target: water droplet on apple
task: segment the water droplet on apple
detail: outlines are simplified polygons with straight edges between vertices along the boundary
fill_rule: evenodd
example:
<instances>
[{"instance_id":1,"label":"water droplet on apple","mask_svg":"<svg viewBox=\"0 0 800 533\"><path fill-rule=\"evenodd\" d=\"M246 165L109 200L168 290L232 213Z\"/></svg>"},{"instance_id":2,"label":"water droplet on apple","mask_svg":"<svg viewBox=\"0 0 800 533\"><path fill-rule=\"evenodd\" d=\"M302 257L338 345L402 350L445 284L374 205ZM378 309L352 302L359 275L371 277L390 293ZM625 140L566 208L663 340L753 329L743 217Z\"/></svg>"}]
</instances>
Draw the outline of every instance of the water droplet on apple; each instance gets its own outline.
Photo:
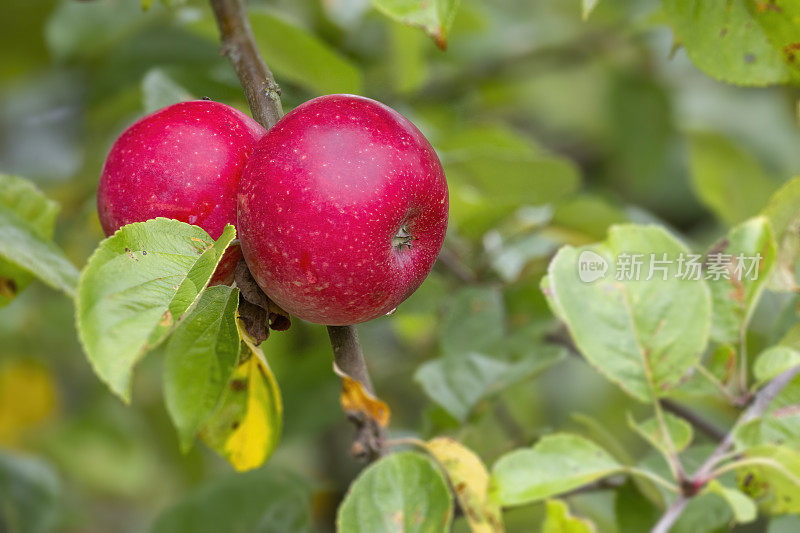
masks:
<instances>
[{"instance_id":1,"label":"water droplet on apple","mask_svg":"<svg viewBox=\"0 0 800 533\"><path fill-rule=\"evenodd\" d=\"M395 314L397 310L397 308L393 308L393 309L388 312L387 312L385 316L391 316Z\"/></svg>"}]
</instances>

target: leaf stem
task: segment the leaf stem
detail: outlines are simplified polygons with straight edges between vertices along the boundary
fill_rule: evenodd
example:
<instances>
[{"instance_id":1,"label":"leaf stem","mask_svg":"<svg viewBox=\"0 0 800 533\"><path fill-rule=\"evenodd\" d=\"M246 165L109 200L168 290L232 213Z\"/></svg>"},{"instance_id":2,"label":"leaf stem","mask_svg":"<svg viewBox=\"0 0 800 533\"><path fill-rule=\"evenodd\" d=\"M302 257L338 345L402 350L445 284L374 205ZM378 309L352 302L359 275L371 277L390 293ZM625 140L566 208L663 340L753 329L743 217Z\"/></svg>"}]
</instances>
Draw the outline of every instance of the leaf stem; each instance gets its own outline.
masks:
<instances>
[{"instance_id":1,"label":"leaf stem","mask_svg":"<svg viewBox=\"0 0 800 533\"><path fill-rule=\"evenodd\" d=\"M631 466L626 466L624 471L632 475L643 477L660 485L671 492L678 494L680 493L680 488L678 485L674 484L655 474L646 470Z\"/></svg>"},{"instance_id":2,"label":"leaf stem","mask_svg":"<svg viewBox=\"0 0 800 533\"><path fill-rule=\"evenodd\" d=\"M800 479L795 476L785 468L779 462L769 458L759 457L752 457L750 458L744 458L727 464L715 470L711 473L710 478L713 479L733 470L746 466L751 465L767 466L778 470L791 481L800 488Z\"/></svg>"},{"instance_id":3,"label":"leaf stem","mask_svg":"<svg viewBox=\"0 0 800 533\"><path fill-rule=\"evenodd\" d=\"M717 377L712 374L703 364L699 364L694 368L698 372L718 389L722 394L732 405L738 405L738 400Z\"/></svg>"}]
</instances>

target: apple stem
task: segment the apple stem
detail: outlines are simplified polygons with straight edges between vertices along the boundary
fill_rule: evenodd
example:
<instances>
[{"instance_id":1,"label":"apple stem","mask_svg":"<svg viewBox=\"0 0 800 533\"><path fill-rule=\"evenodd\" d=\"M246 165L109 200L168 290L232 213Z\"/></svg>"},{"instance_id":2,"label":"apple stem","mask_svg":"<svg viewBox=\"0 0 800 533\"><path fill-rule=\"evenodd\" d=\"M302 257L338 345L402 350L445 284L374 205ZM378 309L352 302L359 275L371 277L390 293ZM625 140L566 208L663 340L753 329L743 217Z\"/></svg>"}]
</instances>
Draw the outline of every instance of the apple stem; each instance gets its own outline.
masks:
<instances>
[{"instance_id":1,"label":"apple stem","mask_svg":"<svg viewBox=\"0 0 800 533\"><path fill-rule=\"evenodd\" d=\"M268 130L284 115L280 98L281 93L272 73L259 53L246 13L244 0L210 0L221 36L221 51L234 67L254 118ZM356 331L355 326L327 326L336 363L343 372L360 382L370 393L375 394ZM353 420L358 432L352 448L355 455L372 460L383 454L386 437L385 430L373 420Z\"/></svg>"}]
</instances>

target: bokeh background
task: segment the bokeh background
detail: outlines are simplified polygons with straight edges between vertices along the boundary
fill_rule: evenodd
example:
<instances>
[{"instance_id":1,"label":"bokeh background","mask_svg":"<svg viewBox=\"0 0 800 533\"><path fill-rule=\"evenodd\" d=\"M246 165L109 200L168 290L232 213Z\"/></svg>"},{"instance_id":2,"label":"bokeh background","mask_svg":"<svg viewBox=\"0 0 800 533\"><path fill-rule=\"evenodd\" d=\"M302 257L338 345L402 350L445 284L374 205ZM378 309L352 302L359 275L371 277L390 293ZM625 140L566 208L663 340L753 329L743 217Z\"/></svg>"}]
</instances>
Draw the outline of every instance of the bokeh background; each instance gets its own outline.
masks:
<instances>
[{"instance_id":1,"label":"bokeh background","mask_svg":"<svg viewBox=\"0 0 800 533\"><path fill-rule=\"evenodd\" d=\"M395 314L358 328L379 395L391 406L393 436L455 435L488 462L559 427L614 441L636 458L647 448L626 426L625 412L641 409L578 358L565 355L556 362L541 336L557 330L537 285L550 257L562 243L583 244L603 239L610 223L658 221L675 229L699 250L719 236L725 226L756 213L781 182L800 173L800 132L797 121L797 88L734 88L699 72L674 43L655 0L603 0L587 22L582 20L579 0L463 0L444 53L419 30L396 23L372 8L368 0L276 0L249 2L252 25L261 50L281 86L285 110L321 93L361 93L397 108L420 127L441 155L451 189L451 228L443 257L425 284ZM217 32L204 1L157 0L144 12L138 0L1 0L0 15L0 171L27 177L62 205L55 238L80 268L102 237L94 196L103 159L117 134L144 113L183 99L205 96L247 110L234 70L218 52ZM95 378L76 339L71 301L35 282L0 313L0 486L14 487L13 471L39 480L27 501L40 519L30 531L145 532L161 512L194 491L236 476L229 465L201 444L183 456L162 400L159 358L147 358L137 369L132 406L125 406ZM340 383L333 373L325 328L296 321L289 332L275 332L263 347L282 389L285 411L283 440L265 469L287 472L307 485L314 529L332 530L335 509L360 465L348 455L353 433L338 405ZM615 492L601 490L569 497L571 507L606 531L622 530L616 515ZM751 343L768 342L780 335L780 314L792 313L795 299L763 302ZM534 531L543 509L538 504L506 513L508 531ZM715 421L729 422L734 412L688 393L686 399ZM500 379L486 378L496 368L519 368ZM461 363L443 350L464 352ZM20 512L0 503L0 513Z\"/></svg>"}]
</instances>

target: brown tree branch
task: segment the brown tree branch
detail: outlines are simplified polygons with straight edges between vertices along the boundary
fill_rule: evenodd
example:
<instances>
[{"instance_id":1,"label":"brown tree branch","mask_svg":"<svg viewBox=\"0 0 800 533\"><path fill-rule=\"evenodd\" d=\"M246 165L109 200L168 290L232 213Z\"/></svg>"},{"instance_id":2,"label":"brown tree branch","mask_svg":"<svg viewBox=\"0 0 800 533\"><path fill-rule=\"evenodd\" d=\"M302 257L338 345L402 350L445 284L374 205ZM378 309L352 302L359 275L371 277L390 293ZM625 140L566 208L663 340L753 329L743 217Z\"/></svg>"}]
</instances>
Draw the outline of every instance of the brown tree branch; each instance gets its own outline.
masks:
<instances>
[{"instance_id":1,"label":"brown tree branch","mask_svg":"<svg viewBox=\"0 0 800 533\"><path fill-rule=\"evenodd\" d=\"M663 399L661 402L662 407L667 411L684 419L697 429L702 432L715 441L720 441L724 439L726 435L725 431L691 409L670 399Z\"/></svg>"},{"instance_id":2,"label":"brown tree branch","mask_svg":"<svg viewBox=\"0 0 800 533\"><path fill-rule=\"evenodd\" d=\"M244 0L210 0L221 36L222 45L221 50L234 67L254 118L268 130L283 116L279 87L259 52L246 13ZM351 377L359 381L370 392L375 394L365 363L355 327L351 326L334 327L329 325L328 330L337 366ZM353 420L358 430L358 435L353 447L355 453L371 459L380 455L385 439L385 431L374 420Z\"/></svg>"},{"instance_id":3,"label":"brown tree branch","mask_svg":"<svg viewBox=\"0 0 800 533\"><path fill-rule=\"evenodd\" d=\"M254 118L267 129L271 128L283 115L280 97L280 89L272 74L259 53L246 13L244 0L210 0L221 36L222 45L221 52L229 59L235 70L243 89Z\"/></svg>"},{"instance_id":4,"label":"brown tree branch","mask_svg":"<svg viewBox=\"0 0 800 533\"><path fill-rule=\"evenodd\" d=\"M340 370L352 378L360 382L367 392L375 396L375 392L362 352L356 327L352 326L327 326L328 332L336 364ZM381 456L384 451L387 438L385 430L372 418L358 414L348 416L358 432L352 447L352 454L356 457L371 461Z\"/></svg>"}]
</instances>

